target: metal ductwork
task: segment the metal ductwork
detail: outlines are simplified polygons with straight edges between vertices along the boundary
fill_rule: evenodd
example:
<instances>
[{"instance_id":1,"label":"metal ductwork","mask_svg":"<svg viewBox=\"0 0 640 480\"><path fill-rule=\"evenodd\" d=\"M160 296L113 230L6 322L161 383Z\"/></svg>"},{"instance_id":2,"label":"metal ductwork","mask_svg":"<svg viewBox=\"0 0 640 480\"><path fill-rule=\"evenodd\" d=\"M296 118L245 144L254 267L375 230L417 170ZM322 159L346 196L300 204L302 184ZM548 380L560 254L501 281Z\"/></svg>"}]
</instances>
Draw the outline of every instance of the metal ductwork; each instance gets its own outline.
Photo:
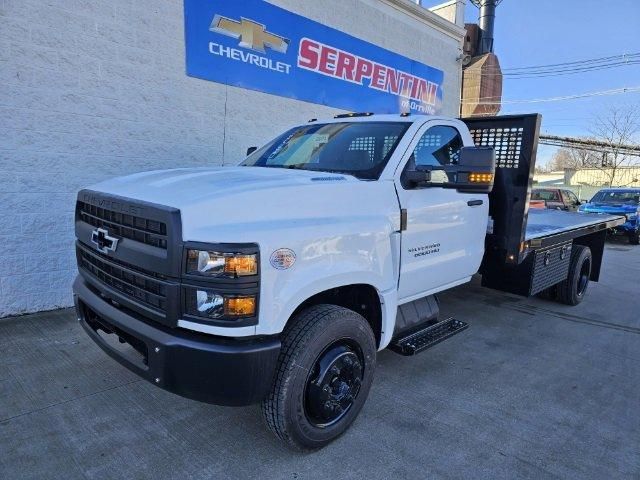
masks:
<instances>
[{"instance_id":1,"label":"metal ductwork","mask_svg":"<svg viewBox=\"0 0 640 480\"><path fill-rule=\"evenodd\" d=\"M502 0L472 0L474 4L479 8L479 30L480 28L478 49L476 53L477 55L481 55L494 52L493 51L495 15L496 7Z\"/></svg>"},{"instance_id":2,"label":"metal ductwork","mask_svg":"<svg viewBox=\"0 0 640 480\"><path fill-rule=\"evenodd\" d=\"M466 38L463 52L471 57L463 66L463 76L461 112L462 117L468 117L488 115L495 115L500 111L502 94L502 76L498 57L493 53L494 41L494 28L496 7L500 4L502 0L470 0L479 10L479 24L466 24Z\"/></svg>"}]
</instances>

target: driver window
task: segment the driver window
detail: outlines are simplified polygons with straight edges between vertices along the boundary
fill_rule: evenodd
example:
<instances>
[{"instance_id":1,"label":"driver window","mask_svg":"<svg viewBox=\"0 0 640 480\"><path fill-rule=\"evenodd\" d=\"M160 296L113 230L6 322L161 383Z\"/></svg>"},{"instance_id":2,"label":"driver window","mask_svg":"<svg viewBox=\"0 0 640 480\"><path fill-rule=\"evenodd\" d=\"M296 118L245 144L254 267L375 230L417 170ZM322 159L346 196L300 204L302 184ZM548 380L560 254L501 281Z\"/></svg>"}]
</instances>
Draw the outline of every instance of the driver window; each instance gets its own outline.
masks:
<instances>
[{"instance_id":1,"label":"driver window","mask_svg":"<svg viewBox=\"0 0 640 480\"><path fill-rule=\"evenodd\" d=\"M463 142L460 134L456 128L449 126L440 125L429 128L420 139L409 159L404 171L413 170L417 167L422 166L427 166L452 165L457 163L460 151L463 146ZM443 171L436 170L431 172L432 183L444 183L448 181L447 174Z\"/></svg>"},{"instance_id":2,"label":"driver window","mask_svg":"<svg viewBox=\"0 0 640 480\"><path fill-rule=\"evenodd\" d=\"M423 135L414 149L414 153L416 165L449 165L457 163L460 150L462 147L462 139L458 131L454 127L448 126L436 126L431 128Z\"/></svg>"}]
</instances>

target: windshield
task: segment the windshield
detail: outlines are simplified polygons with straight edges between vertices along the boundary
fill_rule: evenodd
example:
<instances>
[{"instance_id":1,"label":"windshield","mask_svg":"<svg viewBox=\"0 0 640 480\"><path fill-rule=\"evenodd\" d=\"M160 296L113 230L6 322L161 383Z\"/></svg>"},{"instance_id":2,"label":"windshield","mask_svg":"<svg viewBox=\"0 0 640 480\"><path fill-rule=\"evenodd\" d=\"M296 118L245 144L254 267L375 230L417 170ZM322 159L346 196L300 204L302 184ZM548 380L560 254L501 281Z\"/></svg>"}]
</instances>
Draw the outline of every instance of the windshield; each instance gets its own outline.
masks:
<instances>
[{"instance_id":1,"label":"windshield","mask_svg":"<svg viewBox=\"0 0 640 480\"><path fill-rule=\"evenodd\" d=\"M640 190L634 191L608 191L604 190L596 193L590 202L595 203L622 204L637 205L640 201Z\"/></svg>"},{"instance_id":2,"label":"windshield","mask_svg":"<svg viewBox=\"0 0 640 480\"><path fill-rule=\"evenodd\" d=\"M345 123L311 124L289 130L246 158L240 165L247 166L299 169L350 174L361 179L371 180L379 177L400 139L411 124L407 122L343 122Z\"/></svg>"}]
</instances>

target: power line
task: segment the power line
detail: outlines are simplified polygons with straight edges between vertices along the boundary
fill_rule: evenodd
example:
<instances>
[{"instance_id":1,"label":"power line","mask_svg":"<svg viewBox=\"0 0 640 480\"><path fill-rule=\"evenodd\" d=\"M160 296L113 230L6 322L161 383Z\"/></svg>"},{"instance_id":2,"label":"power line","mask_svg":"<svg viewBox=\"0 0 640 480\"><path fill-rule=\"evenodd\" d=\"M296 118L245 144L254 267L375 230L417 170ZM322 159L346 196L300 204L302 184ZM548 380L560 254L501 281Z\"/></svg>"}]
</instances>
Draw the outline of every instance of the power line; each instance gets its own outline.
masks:
<instances>
[{"instance_id":1,"label":"power line","mask_svg":"<svg viewBox=\"0 0 640 480\"><path fill-rule=\"evenodd\" d=\"M625 53L612 56L595 58L579 60L570 62L564 62L553 64L531 66L515 67L504 69L505 71L526 70L544 69L554 67L558 67L590 63L594 63L609 62L615 59L619 59L624 62L627 58L631 58L635 57L640 56L640 52L636 52L628 54Z\"/></svg>"},{"instance_id":2,"label":"power line","mask_svg":"<svg viewBox=\"0 0 640 480\"><path fill-rule=\"evenodd\" d=\"M501 76L506 79L519 79L548 77L580 73L640 64L640 53L633 53L593 59L537 66L533 67L521 67L507 68L499 70L490 68L485 72L466 70L468 76Z\"/></svg>"},{"instance_id":3,"label":"power line","mask_svg":"<svg viewBox=\"0 0 640 480\"><path fill-rule=\"evenodd\" d=\"M513 100L493 101L494 97L483 97L489 99L493 99L490 101L483 101L483 98L477 99L470 101L463 101L462 104L498 105L521 104L527 104L542 103L577 99L600 96L604 96L628 93L640 92L640 86L633 87L626 87L615 89L571 95L535 99Z\"/></svg>"},{"instance_id":4,"label":"power line","mask_svg":"<svg viewBox=\"0 0 640 480\"><path fill-rule=\"evenodd\" d=\"M475 72L471 71L467 72L472 76L501 76L506 79L512 80L513 79L536 78L549 77L553 77L600 70L635 65L640 64L640 58L639 60L631 62L593 66L580 68L544 72L523 74L502 74L498 72L494 73Z\"/></svg>"},{"instance_id":5,"label":"power line","mask_svg":"<svg viewBox=\"0 0 640 480\"><path fill-rule=\"evenodd\" d=\"M496 69L488 69L494 71L484 72L466 70L466 75L475 76L483 76L487 77L494 76L501 76L508 80L517 79L550 77L574 74L579 73L636 65L640 64L640 57L636 60L604 64L590 65L579 67L534 72L504 73Z\"/></svg>"}]
</instances>

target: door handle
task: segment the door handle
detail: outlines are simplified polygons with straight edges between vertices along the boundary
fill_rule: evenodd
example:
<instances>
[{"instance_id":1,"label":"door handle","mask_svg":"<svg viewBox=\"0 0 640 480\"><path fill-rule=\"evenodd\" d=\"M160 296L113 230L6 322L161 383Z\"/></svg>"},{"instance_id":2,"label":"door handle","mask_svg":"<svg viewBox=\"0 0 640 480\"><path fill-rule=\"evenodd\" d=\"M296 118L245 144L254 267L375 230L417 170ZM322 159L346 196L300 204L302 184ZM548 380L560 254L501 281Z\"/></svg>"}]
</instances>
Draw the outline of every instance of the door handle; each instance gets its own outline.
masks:
<instances>
[{"instance_id":1,"label":"door handle","mask_svg":"<svg viewBox=\"0 0 640 480\"><path fill-rule=\"evenodd\" d=\"M469 200L467 203L468 206L479 206L483 204L483 200Z\"/></svg>"}]
</instances>

